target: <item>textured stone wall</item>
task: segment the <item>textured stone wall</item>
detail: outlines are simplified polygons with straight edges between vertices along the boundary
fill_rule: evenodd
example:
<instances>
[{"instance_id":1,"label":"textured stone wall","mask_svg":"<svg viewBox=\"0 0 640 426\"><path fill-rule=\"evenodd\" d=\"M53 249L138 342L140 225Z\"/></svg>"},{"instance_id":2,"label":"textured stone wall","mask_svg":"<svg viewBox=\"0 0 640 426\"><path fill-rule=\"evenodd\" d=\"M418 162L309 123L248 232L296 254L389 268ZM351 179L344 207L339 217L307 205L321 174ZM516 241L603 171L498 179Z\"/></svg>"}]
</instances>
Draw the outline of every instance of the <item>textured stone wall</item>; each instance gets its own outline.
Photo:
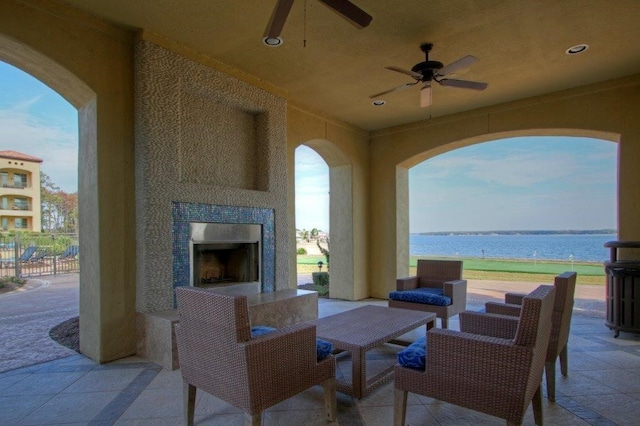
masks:
<instances>
[{"instance_id":1,"label":"textured stone wall","mask_svg":"<svg viewBox=\"0 0 640 426\"><path fill-rule=\"evenodd\" d=\"M173 307L172 202L273 209L275 220L275 289L288 288L286 137L286 101L276 96L145 40L140 40L135 46L135 164L137 241L136 245L137 269L136 307L138 312L155 312Z\"/></svg>"}]
</instances>

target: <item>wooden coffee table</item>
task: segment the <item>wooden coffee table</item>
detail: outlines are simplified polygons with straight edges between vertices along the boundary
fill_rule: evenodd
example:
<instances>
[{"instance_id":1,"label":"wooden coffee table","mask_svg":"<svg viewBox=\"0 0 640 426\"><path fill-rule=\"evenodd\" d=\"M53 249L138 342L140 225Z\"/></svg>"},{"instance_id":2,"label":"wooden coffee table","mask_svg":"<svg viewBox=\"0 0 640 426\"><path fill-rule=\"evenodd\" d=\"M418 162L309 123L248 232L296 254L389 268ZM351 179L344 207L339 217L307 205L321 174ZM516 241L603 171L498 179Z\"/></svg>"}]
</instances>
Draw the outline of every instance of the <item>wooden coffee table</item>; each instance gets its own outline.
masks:
<instances>
[{"instance_id":1,"label":"wooden coffee table","mask_svg":"<svg viewBox=\"0 0 640 426\"><path fill-rule=\"evenodd\" d=\"M390 381L393 376L393 366L378 374L368 379L366 373L366 352L372 349L392 341L398 337L421 326L426 325L425 331L435 326L436 314L425 312L371 305L366 305L358 308L318 319L316 323L316 333L317 337L332 343L335 350L352 352L352 383L338 381L337 386L338 390L359 399L364 397L377 387Z\"/></svg>"}]
</instances>

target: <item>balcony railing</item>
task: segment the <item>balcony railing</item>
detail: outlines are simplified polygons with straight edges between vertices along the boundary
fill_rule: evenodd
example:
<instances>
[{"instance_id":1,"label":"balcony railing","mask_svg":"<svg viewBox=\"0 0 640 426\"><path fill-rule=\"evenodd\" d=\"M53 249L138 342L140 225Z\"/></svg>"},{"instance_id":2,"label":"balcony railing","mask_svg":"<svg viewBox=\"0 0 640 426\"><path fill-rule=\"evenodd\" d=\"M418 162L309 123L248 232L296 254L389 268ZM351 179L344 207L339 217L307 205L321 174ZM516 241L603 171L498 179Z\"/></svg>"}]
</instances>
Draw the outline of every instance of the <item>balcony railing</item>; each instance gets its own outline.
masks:
<instances>
[{"instance_id":1,"label":"balcony railing","mask_svg":"<svg viewBox=\"0 0 640 426\"><path fill-rule=\"evenodd\" d=\"M31 210L31 206L27 204L14 204L12 207L13 211L14 210L28 211Z\"/></svg>"},{"instance_id":2,"label":"balcony railing","mask_svg":"<svg viewBox=\"0 0 640 426\"><path fill-rule=\"evenodd\" d=\"M16 183L5 183L1 185L3 188L22 189L30 188L30 186L26 184Z\"/></svg>"}]
</instances>

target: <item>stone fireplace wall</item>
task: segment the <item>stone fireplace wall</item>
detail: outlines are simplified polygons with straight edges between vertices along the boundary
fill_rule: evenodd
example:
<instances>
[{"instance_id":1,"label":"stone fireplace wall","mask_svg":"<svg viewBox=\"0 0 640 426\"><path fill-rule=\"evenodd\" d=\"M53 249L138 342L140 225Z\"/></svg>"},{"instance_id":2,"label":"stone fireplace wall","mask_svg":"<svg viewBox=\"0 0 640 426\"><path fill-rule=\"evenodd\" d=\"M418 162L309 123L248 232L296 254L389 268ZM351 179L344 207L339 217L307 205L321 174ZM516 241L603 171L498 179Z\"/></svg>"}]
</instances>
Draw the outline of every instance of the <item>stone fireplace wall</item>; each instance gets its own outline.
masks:
<instances>
[{"instance_id":1,"label":"stone fireplace wall","mask_svg":"<svg viewBox=\"0 0 640 426\"><path fill-rule=\"evenodd\" d=\"M273 212L273 281L267 291L288 288L286 137L286 100L145 40L139 40L135 49L135 159L137 240L136 245L136 308L141 314L174 308L173 287L181 283L174 283L174 241L172 233L172 208L178 203L203 206L239 207Z\"/></svg>"}]
</instances>

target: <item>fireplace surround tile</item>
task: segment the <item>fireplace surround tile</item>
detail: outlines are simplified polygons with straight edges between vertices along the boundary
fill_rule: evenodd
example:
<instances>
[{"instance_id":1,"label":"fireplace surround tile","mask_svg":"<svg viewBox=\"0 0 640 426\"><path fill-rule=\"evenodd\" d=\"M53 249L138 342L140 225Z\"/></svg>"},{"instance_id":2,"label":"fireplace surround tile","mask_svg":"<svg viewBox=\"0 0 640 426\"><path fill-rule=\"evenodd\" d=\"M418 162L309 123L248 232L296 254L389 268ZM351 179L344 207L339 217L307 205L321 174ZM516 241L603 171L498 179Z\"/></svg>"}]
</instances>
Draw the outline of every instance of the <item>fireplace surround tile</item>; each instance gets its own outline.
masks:
<instances>
[{"instance_id":1,"label":"fireplace surround tile","mask_svg":"<svg viewBox=\"0 0 640 426\"><path fill-rule=\"evenodd\" d=\"M173 288L180 286L189 285L190 278L189 257L189 223L197 222L261 224L262 228L262 275L261 292L266 293L275 292L275 243L274 220L274 210L269 208L229 206L196 203L172 202L173 230Z\"/></svg>"}]
</instances>

